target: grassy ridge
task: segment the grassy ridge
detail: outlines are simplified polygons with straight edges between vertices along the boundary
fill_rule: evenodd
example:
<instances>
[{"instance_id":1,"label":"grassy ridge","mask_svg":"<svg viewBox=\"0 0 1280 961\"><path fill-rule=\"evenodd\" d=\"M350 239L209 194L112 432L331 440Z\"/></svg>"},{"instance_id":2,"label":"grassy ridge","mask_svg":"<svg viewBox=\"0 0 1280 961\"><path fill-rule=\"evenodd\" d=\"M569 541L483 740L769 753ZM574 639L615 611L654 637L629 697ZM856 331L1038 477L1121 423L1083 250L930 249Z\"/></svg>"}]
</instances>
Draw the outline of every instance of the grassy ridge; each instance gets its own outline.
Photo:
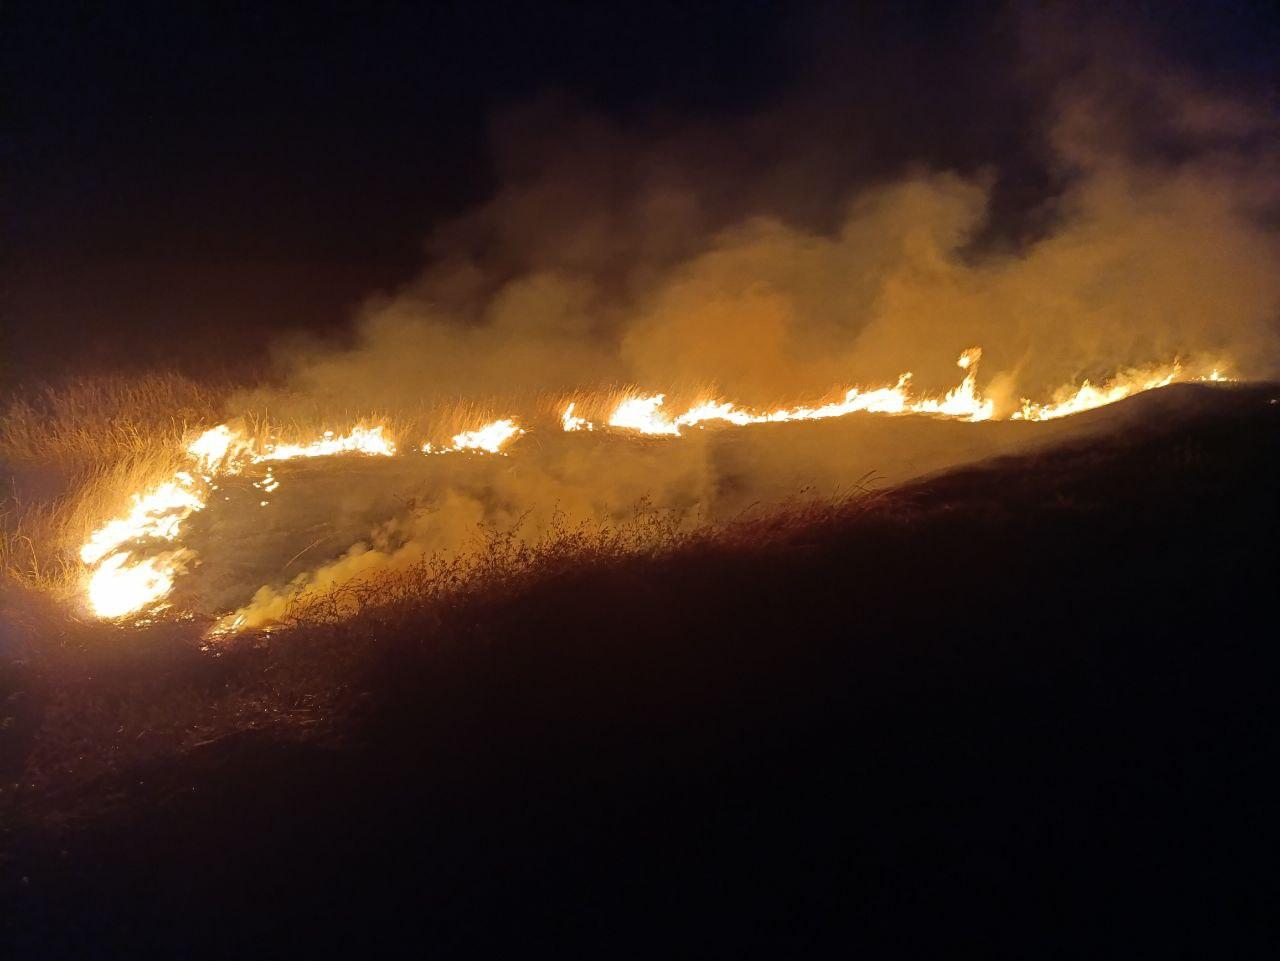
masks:
<instances>
[{"instance_id":1,"label":"grassy ridge","mask_svg":"<svg viewBox=\"0 0 1280 961\"><path fill-rule=\"evenodd\" d=\"M1268 786L1276 652L1259 625L1271 622L1280 471L1280 410L1260 388L1210 394L1180 389L1205 403L1106 439L959 471L886 494L691 534L654 529L565 532L535 550L498 537L477 556L326 598L284 631L230 641L218 658L199 653L197 624L158 624L113 644L98 626L64 630L61 654L15 669L27 703L11 726L10 859L5 863L10 937L35 954L182 955L196 937L215 955L274 946L325 953L393 945L454 955L552 948L594 956L668 951L802 953L879 941L902 953L970 945L994 956L1257 951L1265 942L1271 900L1254 879L1274 795Z\"/></svg>"}]
</instances>

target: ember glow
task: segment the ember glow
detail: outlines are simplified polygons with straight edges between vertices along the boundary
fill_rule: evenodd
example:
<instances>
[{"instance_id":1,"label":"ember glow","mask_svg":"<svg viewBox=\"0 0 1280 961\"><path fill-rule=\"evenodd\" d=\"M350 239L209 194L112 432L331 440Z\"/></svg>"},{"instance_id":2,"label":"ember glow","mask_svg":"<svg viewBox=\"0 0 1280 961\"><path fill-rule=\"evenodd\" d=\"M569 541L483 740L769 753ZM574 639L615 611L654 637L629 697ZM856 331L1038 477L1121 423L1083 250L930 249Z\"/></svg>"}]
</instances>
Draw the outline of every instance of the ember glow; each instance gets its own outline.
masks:
<instances>
[{"instance_id":1,"label":"ember glow","mask_svg":"<svg viewBox=\"0 0 1280 961\"><path fill-rule=\"evenodd\" d=\"M86 570L85 589L89 609L100 618L120 618L158 608L196 555L180 541L186 520L204 508L219 479L239 474L251 465L299 459L341 456L392 457L398 450L384 425L359 425L342 435L329 431L311 442L286 444L251 437L225 423L204 432L186 448L184 465L167 480L132 496L129 510L92 531L79 551ZM852 414L932 416L971 424L993 419L996 405L979 390L976 378L982 351L976 347L966 350L956 362L965 375L957 386L942 396L918 396L913 392L910 372L902 373L892 385L871 388L849 387L840 399L817 406L782 407L764 411L746 409L721 399L706 399L673 416L664 410L666 394L630 394L615 405L606 425L614 431L675 439L692 428L714 423L740 427L837 418ZM1049 402L1039 403L1024 399L1010 420L1041 421L1064 417L1179 381L1219 382L1232 380L1218 368L1196 375L1177 361L1167 365L1126 371L1097 386L1088 381L1057 391ZM509 416L454 435L447 447L421 446L428 454L473 453L506 455L512 442L529 431ZM577 401L568 404L558 418L561 430L572 433L596 430L596 425L576 413ZM252 485L266 495L281 487L269 465L263 477Z\"/></svg>"}]
</instances>

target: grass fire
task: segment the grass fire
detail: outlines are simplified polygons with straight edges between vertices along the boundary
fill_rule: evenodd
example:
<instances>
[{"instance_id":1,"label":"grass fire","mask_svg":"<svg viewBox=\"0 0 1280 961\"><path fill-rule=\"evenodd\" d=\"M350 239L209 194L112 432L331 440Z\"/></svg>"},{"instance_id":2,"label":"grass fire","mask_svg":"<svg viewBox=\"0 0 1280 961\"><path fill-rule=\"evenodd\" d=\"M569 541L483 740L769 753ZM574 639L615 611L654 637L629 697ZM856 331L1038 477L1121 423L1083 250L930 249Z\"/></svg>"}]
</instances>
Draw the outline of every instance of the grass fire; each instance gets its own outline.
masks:
<instances>
[{"instance_id":1,"label":"grass fire","mask_svg":"<svg viewBox=\"0 0 1280 961\"><path fill-rule=\"evenodd\" d=\"M6 957L507 956L1262 956L1275 939L1265 839L1274 805L1274 585L1280 518L1280 126L1274 95L1280 19L1247 5L1177 4L1138 13L1086 4L627 4L595 8L383 5L366 11L154 7L93 14L63 3L20 14L3 42L22 94L13 132L15 257L0 272L0 947Z\"/></svg>"},{"instance_id":2,"label":"grass fire","mask_svg":"<svg viewBox=\"0 0 1280 961\"><path fill-rule=\"evenodd\" d=\"M8 536L9 576L30 581L41 571L59 567L70 572L68 586L80 580L89 611L98 617L117 618L148 613L165 606L176 581L198 559L181 535L192 514L233 498L217 496L225 480L253 472L261 476L252 486L264 496L274 495L282 482L261 465L307 458L335 458L346 455L393 457L398 444L389 438L387 425L357 426L340 435L329 429L312 441L286 443L245 433L224 423L203 431L187 446L181 468L156 486L129 494L128 511L100 523L79 548L80 572L67 558L56 556L57 542L51 531L46 545L23 535L28 567L20 567L18 535ZM941 397L913 397L908 373L901 374L892 386L867 389L848 388L839 399L823 404L754 412L720 400L703 400L671 418L662 411L665 396L627 393L605 415L604 430L672 438L707 425L747 426L821 420L856 414L914 415L976 423L992 419L995 403L982 397L976 385L980 348L963 352L957 364L965 372L964 381ZM1198 375L1178 361L1165 367L1126 372L1098 387L1088 384L1057 390L1058 402L1038 403L1024 399L1009 418L1034 421L1057 418L1121 400L1129 394L1184 381L1225 381L1218 365ZM525 431L514 418L505 418L456 434L447 444L398 445L430 454L469 453L502 454ZM610 504L587 490L593 510L570 517L574 523L607 523L632 504ZM564 431L594 430L594 424L572 412L602 407L599 400L570 401L559 418ZM207 610L198 613L218 617L220 628L263 625L263 614ZM700 517L720 506L714 489L702 501L681 506ZM104 503L124 492L95 491L95 499ZM368 559L351 574L367 576L374 568ZM514 506L527 512L548 507L531 502ZM249 584L244 599L270 589ZM602 433L583 440L583 444L606 444ZM175 451L161 447L159 460L172 461ZM304 588L314 575L302 574L294 582ZM217 556L199 559L205 564L217 565ZM526 456L549 458L544 449ZM456 526L452 518L443 518L443 527ZM214 542L213 549L236 550ZM259 500L258 507L268 507L272 500ZM244 510L239 498L231 509ZM640 490L642 477L631 481Z\"/></svg>"}]
</instances>

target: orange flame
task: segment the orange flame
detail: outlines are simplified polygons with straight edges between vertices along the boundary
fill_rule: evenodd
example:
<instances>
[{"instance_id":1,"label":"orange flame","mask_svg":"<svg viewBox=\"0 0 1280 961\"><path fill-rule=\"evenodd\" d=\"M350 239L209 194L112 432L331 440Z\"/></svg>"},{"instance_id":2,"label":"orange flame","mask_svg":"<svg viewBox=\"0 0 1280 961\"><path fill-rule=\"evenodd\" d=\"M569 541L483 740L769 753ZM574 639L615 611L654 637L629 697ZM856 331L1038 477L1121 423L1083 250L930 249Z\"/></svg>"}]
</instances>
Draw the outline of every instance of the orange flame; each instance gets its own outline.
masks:
<instances>
[{"instance_id":1,"label":"orange flame","mask_svg":"<svg viewBox=\"0 0 1280 961\"><path fill-rule=\"evenodd\" d=\"M85 568L88 606L100 618L119 618L158 606L195 554L179 544L183 525L192 514L203 509L218 477L239 474L247 465L335 455L394 456L397 447L380 426L358 426L340 437L331 431L308 443L280 444L259 442L224 424L203 432L186 450L188 464L168 480L132 497L130 510L93 530L79 551ZM607 422L609 427L653 436L680 437L683 430L714 422L740 426L833 418L857 412L890 415L918 414L978 423L993 418L995 404L980 393L975 380L981 349L967 349L956 362L965 373L961 383L941 397L913 397L910 372L902 373L892 386L847 389L842 399L818 406L751 411L719 399L704 400L672 418L663 409L665 394L634 394L617 403ZM1137 393L1181 381L1221 382L1231 380L1217 367L1200 376L1190 376L1178 360L1169 365L1129 370L1097 386L1086 380L1077 387L1059 389L1046 404L1025 399L1010 419L1039 421L1059 418L1114 402ZM504 418L455 435L447 448L421 447L425 453L477 452L506 455L504 448L527 431L513 418ZM559 419L564 432L593 431L596 425L575 413L576 402L568 404ZM254 487L272 494L280 485L270 469Z\"/></svg>"},{"instance_id":2,"label":"orange flame","mask_svg":"<svg viewBox=\"0 0 1280 961\"><path fill-rule=\"evenodd\" d=\"M1086 380L1073 391L1062 389L1055 393L1056 401L1044 404L1038 404L1024 398L1020 409L1010 416L1015 420L1042 421L1060 418L1113 403L1135 394L1169 385L1176 382L1225 382L1230 380L1215 367L1203 376L1189 376L1177 359L1172 364L1131 370L1115 376L1099 387Z\"/></svg>"},{"instance_id":3,"label":"orange flame","mask_svg":"<svg viewBox=\"0 0 1280 961\"><path fill-rule=\"evenodd\" d=\"M503 446L526 431L518 426L514 419L507 418L494 421L474 430L461 432L452 438L451 446L434 450L430 444L423 445L424 453L444 453L466 451L473 451L489 453L502 453Z\"/></svg>"},{"instance_id":4,"label":"orange flame","mask_svg":"<svg viewBox=\"0 0 1280 961\"><path fill-rule=\"evenodd\" d=\"M125 515L108 521L91 534L79 551L88 572L86 590L89 607L96 616L107 618L121 617L151 607L166 596L194 553L186 549L167 550L150 556L142 553L148 541L176 542L187 517L204 508L216 476L238 473L246 464L348 453L389 456L395 453L394 445L383 434L383 427L356 427L348 435L336 436L331 430L318 440L306 445L270 445L255 453L253 444L225 423L202 433L185 451L193 471L182 470L147 492L133 495L131 509ZM260 486L268 492L278 489L279 484L269 472Z\"/></svg>"},{"instance_id":5,"label":"orange flame","mask_svg":"<svg viewBox=\"0 0 1280 961\"><path fill-rule=\"evenodd\" d=\"M935 415L975 422L990 419L994 411L994 403L981 397L976 386L976 367L982 351L976 347L965 351L958 360L958 366L968 371L961 384L941 398L911 399L910 372L903 373L894 386L865 390L856 387L848 389L843 399L814 408L806 407L787 408L761 413L744 410L729 402L710 400L702 402L672 419L662 412L665 394L637 395L626 398L616 407L609 420L610 426L658 436L680 436L682 427L691 427L715 420L738 426L761 423L777 423L838 417L857 412L892 414L914 413ZM578 428L569 426L573 404L562 417L566 430Z\"/></svg>"}]
</instances>

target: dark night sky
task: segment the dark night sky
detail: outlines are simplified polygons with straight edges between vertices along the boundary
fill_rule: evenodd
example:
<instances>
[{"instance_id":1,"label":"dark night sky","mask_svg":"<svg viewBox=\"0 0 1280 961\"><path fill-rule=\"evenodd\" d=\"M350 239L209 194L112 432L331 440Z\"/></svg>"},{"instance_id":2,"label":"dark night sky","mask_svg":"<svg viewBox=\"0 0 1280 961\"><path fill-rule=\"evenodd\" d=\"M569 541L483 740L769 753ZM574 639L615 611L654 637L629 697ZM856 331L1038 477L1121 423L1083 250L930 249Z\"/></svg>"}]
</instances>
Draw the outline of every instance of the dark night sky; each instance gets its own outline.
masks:
<instances>
[{"instance_id":1,"label":"dark night sky","mask_svg":"<svg viewBox=\"0 0 1280 961\"><path fill-rule=\"evenodd\" d=\"M668 2L661 0L613 4L491 3L271 5L263 2L90 4L49 1L4 7L4 334L2 373L176 359L189 366L224 366L238 347L290 328L338 329L364 294L408 280L424 264L423 241L432 226L482 200L496 188L488 137L494 117L549 90L561 91L620 124L657 112L714 123L761 109L797 88L854 103L885 144L886 164L915 155L941 162L970 162L960 131L972 131L972 153L1017 140L1027 103L1002 100L1000 75L1014 44L1008 3L824 5ZM1272 3L1163 3L1134 4L1128 15L1176 58L1215 78L1274 86L1280 27Z\"/></svg>"}]
</instances>

